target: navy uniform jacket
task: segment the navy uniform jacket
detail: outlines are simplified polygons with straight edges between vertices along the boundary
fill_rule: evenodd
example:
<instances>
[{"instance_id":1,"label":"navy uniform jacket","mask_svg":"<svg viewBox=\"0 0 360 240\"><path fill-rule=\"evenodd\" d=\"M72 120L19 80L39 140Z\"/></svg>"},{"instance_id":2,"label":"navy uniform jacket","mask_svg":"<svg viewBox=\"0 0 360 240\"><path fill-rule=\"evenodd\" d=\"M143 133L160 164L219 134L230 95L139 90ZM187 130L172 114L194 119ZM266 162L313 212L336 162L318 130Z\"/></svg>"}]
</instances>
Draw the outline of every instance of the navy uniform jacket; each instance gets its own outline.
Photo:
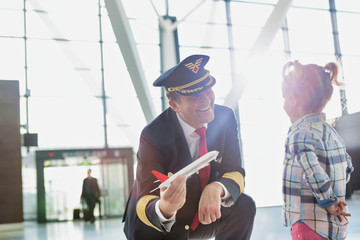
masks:
<instances>
[{"instance_id":1,"label":"navy uniform jacket","mask_svg":"<svg viewBox=\"0 0 360 240\"><path fill-rule=\"evenodd\" d=\"M151 193L149 192L157 187L160 182L154 183L156 179L151 172L153 169L166 175L169 172L175 173L192 162L193 160L190 154L184 134L174 110L168 108L147 126L143 130L141 135L139 148L137 156L138 160L136 179L132 188L125 212L124 217L125 224L124 231L128 239L186 239L189 233L189 228L197 211L201 193L200 183L197 174L193 174L187 181L186 204L176 213L176 222L168 234L162 227L155 211L155 204L159 197L159 189ZM241 159L236 121L232 110L223 106L215 105L215 119L207 125L207 145L208 151L214 150L219 151L218 162L211 161L211 166L209 182L218 181L222 183L227 189L235 202L242 192L244 187L244 178L245 174L244 170L241 166Z\"/></svg>"}]
</instances>

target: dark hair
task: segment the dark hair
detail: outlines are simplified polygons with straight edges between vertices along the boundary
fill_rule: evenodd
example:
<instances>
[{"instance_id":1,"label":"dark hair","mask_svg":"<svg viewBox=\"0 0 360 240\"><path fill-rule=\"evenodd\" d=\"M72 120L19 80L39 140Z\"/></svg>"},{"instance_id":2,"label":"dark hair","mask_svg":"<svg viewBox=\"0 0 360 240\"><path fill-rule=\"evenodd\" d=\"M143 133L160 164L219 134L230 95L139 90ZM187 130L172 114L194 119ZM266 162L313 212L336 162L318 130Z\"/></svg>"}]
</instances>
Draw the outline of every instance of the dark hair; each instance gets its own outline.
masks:
<instances>
[{"instance_id":1,"label":"dark hair","mask_svg":"<svg viewBox=\"0 0 360 240\"><path fill-rule=\"evenodd\" d=\"M286 63L283 68L283 80L282 90L284 95L288 94L292 94L303 100L306 105L305 106L312 112L317 112L322 110L330 99L333 92L333 88L332 84L339 86L343 85L342 83L338 82L337 78L338 74L338 68L337 63L331 62L322 67L315 64L302 65L297 61Z\"/></svg>"},{"instance_id":2,"label":"dark hair","mask_svg":"<svg viewBox=\"0 0 360 240\"><path fill-rule=\"evenodd\" d=\"M166 91L166 96L168 99L169 100L179 101L179 93L178 93L175 91L172 92Z\"/></svg>"}]
</instances>

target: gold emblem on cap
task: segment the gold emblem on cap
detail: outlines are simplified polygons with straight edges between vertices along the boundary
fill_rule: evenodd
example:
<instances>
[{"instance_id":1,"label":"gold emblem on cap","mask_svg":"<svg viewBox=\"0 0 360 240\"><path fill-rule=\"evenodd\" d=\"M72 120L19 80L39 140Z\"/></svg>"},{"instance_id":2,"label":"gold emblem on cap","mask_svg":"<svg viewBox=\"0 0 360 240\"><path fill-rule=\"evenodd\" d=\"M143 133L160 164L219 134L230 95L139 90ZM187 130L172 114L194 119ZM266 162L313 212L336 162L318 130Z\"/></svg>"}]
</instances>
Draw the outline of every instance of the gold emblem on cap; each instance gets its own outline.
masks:
<instances>
[{"instance_id":1,"label":"gold emblem on cap","mask_svg":"<svg viewBox=\"0 0 360 240\"><path fill-rule=\"evenodd\" d=\"M186 64L185 66L189 69L193 71L195 73L197 73L199 69L199 67L203 58L199 58L201 59L196 60L195 64L190 62L191 63Z\"/></svg>"}]
</instances>

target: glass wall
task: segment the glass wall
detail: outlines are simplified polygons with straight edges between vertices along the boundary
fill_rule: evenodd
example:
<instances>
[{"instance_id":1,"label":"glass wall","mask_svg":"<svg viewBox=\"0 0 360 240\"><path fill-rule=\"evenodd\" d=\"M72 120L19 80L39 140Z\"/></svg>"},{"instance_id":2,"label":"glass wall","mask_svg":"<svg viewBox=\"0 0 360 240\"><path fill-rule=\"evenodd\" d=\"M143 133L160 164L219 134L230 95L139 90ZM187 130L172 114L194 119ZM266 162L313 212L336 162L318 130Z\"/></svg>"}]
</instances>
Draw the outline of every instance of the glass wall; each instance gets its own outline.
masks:
<instances>
[{"instance_id":1,"label":"glass wall","mask_svg":"<svg viewBox=\"0 0 360 240\"><path fill-rule=\"evenodd\" d=\"M360 5L357 1L353 0L348 0L346 1L336 1L336 6L338 10L337 14L338 20L339 33L339 37L341 42L341 47L344 70L344 80L346 84L345 88L347 97L349 114L350 113L360 112L359 76L358 69L360 61L360 48L359 44L360 38L360 29L355 27L348 27L350 26L354 26L360 22Z\"/></svg>"},{"instance_id":2,"label":"glass wall","mask_svg":"<svg viewBox=\"0 0 360 240\"><path fill-rule=\"evenodd\" d=\"M332 26L329 8L329 0L319 1L294 1L287 15L287 25L280 29L271 43L267 52L249 63L249 55L253 49L254 44L278 1L230 1L230 13L226 11L226 1L206 1L199 7L183 20L199 1L167 1L167 6L161 1L153 1L156 9L162 15L168 14L182 21L178 27L180 50L180 60L191 54L200 53L210 55L210 60L207 66L213 76L217 79L217 83L214 87L217 103L222 104L232 87L233 75L239 74L244 82L245 88L239 101L239 113L241 136L246 172L246 192L253 196L259 206L281 205L281 189L282 167L285 138L290 122L282 108L283 102L281 91L281 74L282 66L289 60L298 60L303 63L313 63L324 65L331 61L336 61ZM348 96L348 107L349 113L359 111L358 101L352 100L353 96L348 89L352 85L354 93L360 89L360 85L349 81L347 76L354 68L349 64L344 51L343 58L345 89ZM131 21L143 21L146 17L150 23L156 15L149 3L146 13L138 9L132 1L123 1L127 13L131 14ZM325 110L328 120L342 115L341 110L339 88L335 88L333 96ZM356 12L337 12L339 20L342 15L355 17L360 14ZM339 25L340 43L340 50L345 43L341 35L344 26ZM356 2L336 1L335 3L341 2L345 5L360 5ZM147 38L145 33L139 43ZM231 54L236 56L231 63ZM348 39L352 36L350 27ZM231 64L236 65L235 69L231 69ZM234 46L229 46L232 41ZM150 82L155 78L149 78Z\"/></svg>"},{"instance_id":3,"label":"glass wall","mask_svg":"<svg viewBox=\"0 0 360 240\"><path fill-rule=\"evenodd\" d=\"M1 46L0 67L0 79L11 79L20 80L20 92L22 96L27 95L26 84L28 89L28 107L29 131L39 133L39 148L93 147L103 147L105 143L104 137L102 77L101 69L104 69L105 92L107 100L107 130L109 146L132 146L136 140L140 130L138 126L142 126L146 123L144 118L120 51L118 47L103 3L100 9L98 0L84 1L29 1L2 1L0 5L1 14L0 35ZM21 100L21 123L26 126L26 99L24 96ZM99 12L101 16L102 35L100 35L100 23ZM100 37L103 39L101 55ZM5 24L11 22L15 24ZM103 67L101 63L103 58Z\"/></svg>"},{"instance_id":4,"label":"glass wall","mask_svg":"<svg viewBox=\"0 0 360 240\"><path fill-rule=\"evenodd\" d=\"M140 133L146 122L121 52L115 38L105 5L104 0L49 0L1 0L0 7L0 79L20 81L22 133L26 131L38 133L39 149L105 147L103 98L106 98L107 140L109 147L129 146L137 149ZM267 52L249 64L248 57L258 36L275 7L277 0L240 1L205 1L196 8L203 1L183 0L171 0L167 1L153 0L154 5L159 14L173 16L182 21L178 26L180 59L195 53L207 54L211 57L207 67L217 80L215 87L216 103L223 104L232 86L234 73L246 83L238 104L241 135L246 172L246 191L255 198L258 206L281 205L281 175L285 136L290 123L282 108L281 83L281 69L285 61L297 59L304 63L315 63L323 65L331 61L336 61L332 27L328 0L308 1L294 1L287 14L287 28L279 29ZM148 0L122 0L130 24L147 82L157 114L161 112L160 89L151 86L160 73L159 27L156 13ZM360 83L357 69L360 58L359 38L360 4L357 0L342 0L335 3L344 78L349 113L360 112ZM334 95L325 110L329 118L339 117L341 113L339 89L335 88ZM288 36L289 43L285 40L284 35ZM24 150L24 155L30 154ZM103 93L102 82L105 88Z\"/></svg>"}]
</instances>

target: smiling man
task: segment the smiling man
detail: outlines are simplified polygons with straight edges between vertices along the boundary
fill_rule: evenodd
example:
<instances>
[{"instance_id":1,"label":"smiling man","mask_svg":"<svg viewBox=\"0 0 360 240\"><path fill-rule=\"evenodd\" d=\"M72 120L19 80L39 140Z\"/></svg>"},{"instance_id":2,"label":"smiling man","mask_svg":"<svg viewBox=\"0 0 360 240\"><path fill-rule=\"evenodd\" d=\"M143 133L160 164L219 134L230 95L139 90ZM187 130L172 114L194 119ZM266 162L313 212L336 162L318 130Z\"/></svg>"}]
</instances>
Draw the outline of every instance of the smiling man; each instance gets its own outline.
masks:
<instances>
[{"instance_id":1,"label":"smiling man","mask_svg":"<svg viewBox=\"0 0 360 240\"><path fill-rule=\"evenodd\" d=\"M237 127L233 111L226 107L214 104L215 96L212 88L216 81L204 67L210 59L205 55L192 55L161 75L153 85L165 88L170 107L144 128L141 135L139 148L137 156L138 160L136 179L129 198L124 216L125 225L124 231L128 239L134 240L151 239L205 239L213 237L223 240L250 239L256 210L254 200L243 192L245 171L242 167ZM151 170L170 175L178 171L208 151L219 151L218 160L214 161L187 179L183 176L177 177L168 188L163 188L150 194L151 190L157 187L156 178L151 174Z\"/></svg>"}]
</instances>

